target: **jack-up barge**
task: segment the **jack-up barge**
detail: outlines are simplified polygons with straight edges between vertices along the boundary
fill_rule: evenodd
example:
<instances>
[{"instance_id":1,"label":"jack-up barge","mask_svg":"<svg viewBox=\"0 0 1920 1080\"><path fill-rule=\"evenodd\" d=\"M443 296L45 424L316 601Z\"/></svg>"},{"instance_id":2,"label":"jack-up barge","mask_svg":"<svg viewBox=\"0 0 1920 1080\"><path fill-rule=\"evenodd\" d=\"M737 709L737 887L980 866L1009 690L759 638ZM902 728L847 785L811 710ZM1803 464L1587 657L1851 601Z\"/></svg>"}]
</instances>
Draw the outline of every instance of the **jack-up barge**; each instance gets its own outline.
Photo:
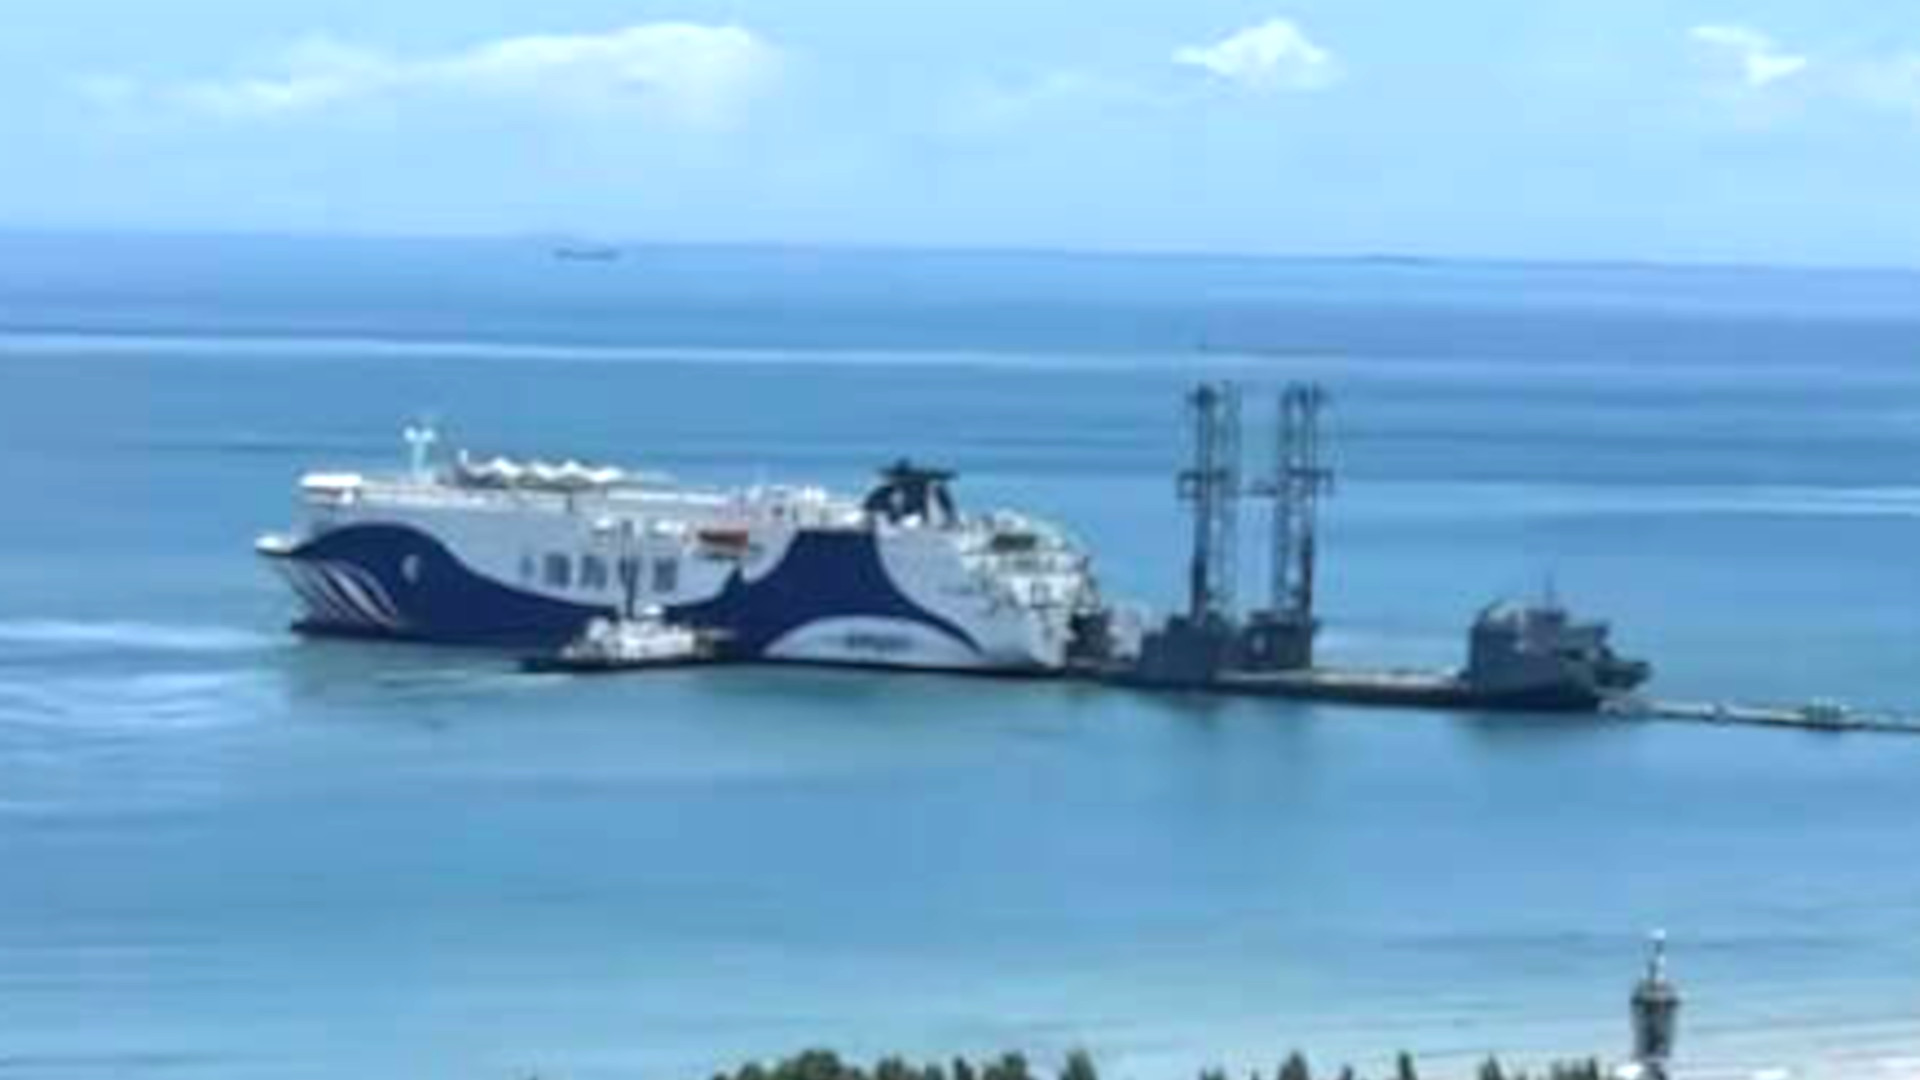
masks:
<instances>
[{"instance_id":1,"label":"jack-up barge","mask_svg":"<svg viewBox=\"0 0 1920 1080\"><path fill-rule=\"evenodd\" d=\"M1320 624L1315 609L1318 502L1332 487L1333 475L1323 456L1320 419L1328 398L1317 385L1291 385L1279 396L1273 473L1251 484L1243 482L1241 455L1241 395L1232 384L1203 384L1186 398L1193 436L1192 462L1179 476L1179 495L1190 505L1194 532L1188 568L1188 608L1143 635L1136 651L1096 650L1078 659L1081 674L1130 687L1411 707L1590 712L1638 687L1652 673L1649 665L1614 652L1607 623L1577 619L1551 595L1536 603L1496 603L1483 609L1470 627L1467 664L1457 671L1379 670L1322 666L1316 662L1315 643ZM1249 496L1272 500L1270 597L1267 606L1242 618L1236 609L1236 540L1242 499Z\"/></svg>"}]
</instances>

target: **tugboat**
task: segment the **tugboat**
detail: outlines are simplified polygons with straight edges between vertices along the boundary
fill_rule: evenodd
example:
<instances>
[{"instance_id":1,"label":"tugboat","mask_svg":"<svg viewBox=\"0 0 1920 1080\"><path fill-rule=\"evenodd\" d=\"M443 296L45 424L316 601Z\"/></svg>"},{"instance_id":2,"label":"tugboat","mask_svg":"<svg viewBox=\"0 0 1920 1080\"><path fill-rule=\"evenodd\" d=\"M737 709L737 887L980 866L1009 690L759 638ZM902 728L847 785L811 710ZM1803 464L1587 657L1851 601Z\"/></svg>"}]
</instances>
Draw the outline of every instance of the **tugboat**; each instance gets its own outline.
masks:
<instances>
[{"instance_id":1,"label":"tugboat","mask_svg":"<svg viewBox=\"0 0 1920 1080\"><path fill-rule=\"evenodd\" d=\"M716 633L670 623L660 607L649 607L635 617L592 619L580 635L554 653L530 656L522 661L522 668L528 672L590 674L684 666L708 662L717 658L719 637Z\"/></svg>"}]
</instances>

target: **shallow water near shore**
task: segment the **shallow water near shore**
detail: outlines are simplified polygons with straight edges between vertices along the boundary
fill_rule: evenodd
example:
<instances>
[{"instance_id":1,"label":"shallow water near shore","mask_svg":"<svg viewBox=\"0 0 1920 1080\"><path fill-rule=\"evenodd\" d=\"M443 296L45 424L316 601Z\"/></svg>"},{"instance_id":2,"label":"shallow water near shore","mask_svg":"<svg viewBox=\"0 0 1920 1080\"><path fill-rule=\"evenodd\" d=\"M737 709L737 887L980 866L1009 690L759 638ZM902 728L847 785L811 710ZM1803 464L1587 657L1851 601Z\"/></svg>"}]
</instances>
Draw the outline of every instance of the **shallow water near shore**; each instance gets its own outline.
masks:
<instances>
[{"instance_id":1,"label":"shallow water near shore","mask_svg":"<svg viewBox=\"0 0 1920 1080\"><path fill-rule=\"evenodd\" d=\"M858 489L874 465L904 453L958 467L963 502L1014 505L1060 520L1094 547L1109 591L1164 607L1178 597L1185 534L1173 495L1181 389L1199 376L1240 378L1258 396L1295 377L1326 382L1341 483L1324 520L1325 652L1350 661L1452 664L1478 604L1543 587L1616 622L1621 645L1654 660L1665 695L1919 707L1920 277L1838 272L668 250L592 265L553 263L536 244L0 238L0 815L0 1077L681 1076L810 1045L931 1057L1023 1047L1044 1061L1084 1044L1114 1076L1169 1079L1209 1064L1270 1068L1290 1047L1377 1068L1403 1046L1446 1075L1493 1051L1518 1059L1618 1051L1645 930L1673 935L1690 1077L1920 1075L1920 740L1137 696L1089 687L807 670L687 671L605 681L523 676L492 652L296 641L283 631L289 604L249 552L254 534L284 525L300 470L397 464L399 424L424 410L475 450L607 458L703 481L805 480Z\"/></svg>"}]
</instances>

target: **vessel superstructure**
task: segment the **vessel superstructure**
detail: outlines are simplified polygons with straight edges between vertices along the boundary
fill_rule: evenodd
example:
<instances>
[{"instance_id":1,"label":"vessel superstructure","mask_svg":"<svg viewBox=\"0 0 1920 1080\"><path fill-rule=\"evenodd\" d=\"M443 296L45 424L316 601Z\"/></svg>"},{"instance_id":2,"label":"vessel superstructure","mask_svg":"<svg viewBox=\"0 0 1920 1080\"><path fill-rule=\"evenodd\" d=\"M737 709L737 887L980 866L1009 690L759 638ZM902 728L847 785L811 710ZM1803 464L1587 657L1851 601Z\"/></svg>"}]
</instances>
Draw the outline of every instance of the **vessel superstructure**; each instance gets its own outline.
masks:
<instances>
[{"instance_id":1,"label":"vessel superstructure","mask_svg":"<svg viewBox=\"0 0 1920 1080\"><path fill-rule=\"evenodd\" d=\"M1049 672L1066 665L1078 635L1104 610L1090 559L1078 542L1056 525L1013 511L963 513L951 493L953 474L897 461L864 498L850 498L816 486L762 484L732 489L687 487L662 476L569 461L558 464L460 455L444 466L431 462L432 432L410 429L414 466L403 473L314 472L300 479L295 528L260 538L256 550L288 581L303 608L295 627L308 633L508 647L552 647L575 637L591 621L656 607L677 624L713 631L733 658L984 671Z\"/></svg>"}]
</instances>

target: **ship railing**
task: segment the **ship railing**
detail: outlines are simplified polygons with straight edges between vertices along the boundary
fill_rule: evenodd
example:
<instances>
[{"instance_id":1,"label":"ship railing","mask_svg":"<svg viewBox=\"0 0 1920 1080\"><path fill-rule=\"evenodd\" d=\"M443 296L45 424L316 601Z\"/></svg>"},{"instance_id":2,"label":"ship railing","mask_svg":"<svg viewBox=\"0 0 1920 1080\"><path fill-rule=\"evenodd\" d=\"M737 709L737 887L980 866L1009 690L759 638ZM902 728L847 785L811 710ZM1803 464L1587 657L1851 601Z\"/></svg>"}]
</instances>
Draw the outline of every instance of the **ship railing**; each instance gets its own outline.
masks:
<instances>
[{"instance_id":1,"label":"ship railing","mask_svg":"<svg viewBox=\"0 0 1920 1080\"><path fill-rule=\"evenodd\" d=\"M390 506L453 507L487 509L518 509L530 506L691 508L702 510L722 510L737 504L728 494L688 489L621 488L573 491L542 488L490 488L363 478L354 489L359 502ZM311 502L323 501L312 497L321 493L309 486L304 488Z\"/></svg>"}]
</instances>

